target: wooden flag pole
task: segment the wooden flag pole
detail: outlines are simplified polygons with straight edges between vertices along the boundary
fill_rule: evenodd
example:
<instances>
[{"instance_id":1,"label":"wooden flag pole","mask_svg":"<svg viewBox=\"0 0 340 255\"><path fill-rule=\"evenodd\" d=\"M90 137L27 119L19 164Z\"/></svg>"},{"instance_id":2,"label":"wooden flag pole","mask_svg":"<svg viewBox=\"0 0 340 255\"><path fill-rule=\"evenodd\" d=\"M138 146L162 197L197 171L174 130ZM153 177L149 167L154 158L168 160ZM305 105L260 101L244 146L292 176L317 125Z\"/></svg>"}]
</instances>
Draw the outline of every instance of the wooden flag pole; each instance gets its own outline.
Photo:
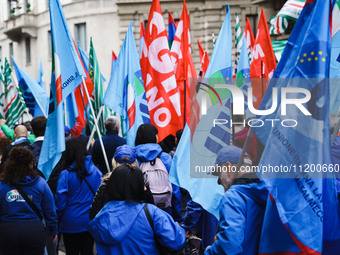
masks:
<instances>
[{"instance_id":1,"label":"wooden flag pole","mask_svg":"<svg viewBox=\"0 0 340 255\"><path fill-rule=\"evenodd\" d=\"M98 131L98 135L99 139L103 154L104 158L108 173L112 172L111 171L109 167L109 165L107 157L104 146L102 140L101 133L100 135L98 124L94 111L90 98L85 82L84 78L85 77L81 76L82 77L82 81L84 86L85 92L89 102L91 112L94 118L93 118L95 123L94 123L96 128Z\"/></svg>"},{"instance_id":2,"label":"wooden flag pole","mask_svg":"<svg viewBox=\"0 0 340 255\"><path fill-rule=\"evenodd\" d=\"M93 139L95 131L97 130L96 127L97 126L94 126L91 132L91 134L88 142L86 147L87 149L88 150L89 150L91 142L92 138ZM97 120L97 124L99 120L104 108L104 106L102 105L96 118Z\"/></svg>"}]
</instances>

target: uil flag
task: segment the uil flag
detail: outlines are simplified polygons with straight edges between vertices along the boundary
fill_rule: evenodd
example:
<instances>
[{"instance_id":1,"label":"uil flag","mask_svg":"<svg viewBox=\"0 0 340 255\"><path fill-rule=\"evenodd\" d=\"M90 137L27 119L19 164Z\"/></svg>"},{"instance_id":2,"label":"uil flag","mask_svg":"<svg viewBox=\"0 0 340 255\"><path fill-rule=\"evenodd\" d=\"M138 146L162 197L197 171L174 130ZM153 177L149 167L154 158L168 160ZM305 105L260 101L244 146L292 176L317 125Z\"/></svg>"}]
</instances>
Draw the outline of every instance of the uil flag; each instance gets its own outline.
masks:
<instances>
[{"instance_id":1,"label":"uil flag","mask_svg":"<svg viewBox=\"0 0 340 255\"><path fill-rule=\"evenodd\" d=\"M340 249L340 231L337 196L333 169L323 169L323 171L309 171L308 166L318 165L331 166L329 91L330 53L331 47L330 14L330 1L316 0L309 0L303 10L292 32L280 61L260 106L260 110L269 109L273 101L274 88L278 90L278 106L272 114L256 117L263 122L270 119L274 119L278 121L272 125L254 128L255 134L265 146L259 165L264 166L270 165L275 166L297 167L299 170L276 173L258 173L271 195L277 212L267 210L272 210L274 206L269 206L266 210L266 217L264 223L260 246L260 254L337 254ZM284 89L290 89L289 99L304 100L304 103L294 104L284 107L280 104ZM285 119L295 120L297 124L287 128L280 122ZM277 218L276 222L281 222L285 228L273 228L275 213Z\"/></svg>"},{"instance_id":2,"label":"uil flag","mask_svg":"<svg viewBox=\"0 0 340 255\"><path fill-rule=\"evenodd\" d=\"M65 139L64 128L63 109L61 101L74 91L77 86L82 82L82 76L85 76L84 70L80 60L69 30L67 25L61 5L59 0L50 0L49 3L50 18L52 42L52 48L53 52L52 59L51 93L48 119L43 143L41 153L39 158L38 167L43 173L47 180L55 165L59 162L62 153L65 149Z\"/></svg>"},{"instance_id":3,"label":"uil flag","mask_svg":"<svg viewBox=\"0 0 340 255\"><path fill-rule=\"evenodd\" d=\"M46 87L43 81L43 68L42 61L40 61L39 72L38 70L37 80L38 84L46 91Z\"/></svg>"},{"instance_id":4,"label":"uil flag","mask_svg":"<svg viewBox=\"0 0 340 255\"><path fill-rule=\"evenodd\" d=\"M175 37L176 29L176 25L173 17L171 12L169 12L168 17L168 35L169 49L171 49L173 41Z\"/></svg>"},{"instance_id":5,"label":"uil flag","mask_svg":"<svg viewBox=\"0 0 340 255\"><path fill-rule=\"evenodd\" d=\"M267 23L265 15L263 9L262 9L257 32L256 38L252 52L252 62L250 68L250 73L252 78L272 78L273 74L276 67L276 61L272 46ZM265 93L268 84L260 79L254 79L252 83L253 92L254 100L254 106L257 110Z\"/></svg>"},{"instance_id":6,"label":"uil flag","mask_svg":"<svg viewBox=\"0 0 340 255\"><path fill-rule=\"evenodd\" d=\"M48 110L49 101L49 97L46 92L44 88L40 87L38 83L30 76L23 70L19 67L12 56L12 58L17 77L20 89L21 89L23 97L26 103L26 105L29 109L31 114L33 117L42 116L47 116Z\"/></svg>"},{"instance_id":7,"label":"uil flag","mask_svg":"<svg viewBox=\"0 0 340 255\"><path fill-rule=\"evenodd\" d=\"M190 101L190 86L191 78L197 78L197 74L191 55L190 33L189 22L189 17L187 9L185 0L183 2L183 9L172 46L171 51L171 59L173 64L176 77L177 84L180 92L181 98L181 112L186 114L186 121L189 115L190 111L189 103ZM184 87L186 83L186 95L184 91L185 89ZM186 99L183 98L186 97Z\"/></svg>"},{"instance_id":8,"label":"uil flag","mask_svg":"<svg viewBox=\"0 0 340 255\"><path fill-rule=\"evenodd\" d=\"M252 50L254 46L255 42L255 40L251 26L248 18L247 18L245 30L245 34L247 45L248 55L249 59L249 63L253 62L252 61Z\"/></svg>"},{"instance_id":9,"label":"uil flag","mask_svg":"<svg viewBox=\"0 0 340 255\"><path fill-rule=\"evenodd\" d=\"M116 64L117 58L117 57L114 51L112 49L112 58L111 71L111 75L112 75Z\"/></svg>"},{"instance_id":10,"label":"uil flag","mask_svg":"<svg viewBox=\"0 0 340 255\"><path fill-rule=\"evenodd\" d=\"M132 28L133 22L130 23L125 40L122 46L115 66L102 103L121 116L124 123L128 128L127 135L127 145L134 146L137 129L142 124L150 123L149 114L146 99L140 65L138 61L138 55L133 33Z\"/></svg>"},{"instance_id":11,"label":"uil flag","mask_svg":"<svg viewBox=\"0 0 340 255\"><path fill-rule=\"evenodd\" d=\"M153 0L151 7L146 31L145 40L143 47L141 60L140 60L148 105L151 123L157 127L159 132L158 135L159 141L161 141L170 134L175 135L178 129L183 127L181 120L180 94L177 85L173 67L170 57L170 53L168 48L167 33L165 28L160 5L159 0Z\"/></svg>"}]
</instances>

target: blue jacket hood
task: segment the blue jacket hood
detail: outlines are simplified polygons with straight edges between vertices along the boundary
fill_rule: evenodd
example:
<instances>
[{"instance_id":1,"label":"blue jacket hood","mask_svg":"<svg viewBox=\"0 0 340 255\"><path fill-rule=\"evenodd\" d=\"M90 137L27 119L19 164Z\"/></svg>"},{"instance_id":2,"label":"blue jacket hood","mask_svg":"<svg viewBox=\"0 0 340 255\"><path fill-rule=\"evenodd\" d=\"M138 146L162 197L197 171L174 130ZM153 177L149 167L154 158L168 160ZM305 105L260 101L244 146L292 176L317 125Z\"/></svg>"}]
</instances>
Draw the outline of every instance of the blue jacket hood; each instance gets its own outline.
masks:
<instances>
[{"instance_id":1,"label":"blue jacket hood","mask_svg":"<svg viewBox=\"0 0 340 255\"><path fill-rule=\"evenodd\" d=\"M249 197L257 204L263 208L267 207L266 206L268 196L268 192L264 184L262 183L250 183L252 184L240 185L234 185L230 187L233 188L237 188L238 191L244 194Z\"/></svg>"},{"instance_id":2,"label":"blue jacket hood","mask_svg":"<svg viewBox=\"0 0 340 255\"><path fill-rule=\"evenodd\" d=\"M20 181L19 184L25 186L31 186L37 183L37 182L39 178L40 177L31 178L33 177L27 176L26 175L25 179Z\"/></svg>"},{"instance_id":3,"label":"blue jacket hood","mask_svg":"<svg viewBox=\"0 0 340 255\"><path fill-rule=\"evenodd\" d=\"M135 148L135 152L138 160L142 162L148 162L153 160L157 158L157 157L162 151L161 145L153 143L147 143L149 144L144 144L140 145Z\"/></svg>"},{"instance_id":4,"label":"blue jacket hood","mask_svg":"<svg viewBox=\"0 0 340 255\"><path fill-rule=\"evenodd\" d=\"M116 245L121 242L128 232L143 209L143 205L137 206L135 202L119 201L112 201L107 203L94 219L90 222L88 228L96 241L103 243L107 245Z\"/></svg>"}]
</instances>

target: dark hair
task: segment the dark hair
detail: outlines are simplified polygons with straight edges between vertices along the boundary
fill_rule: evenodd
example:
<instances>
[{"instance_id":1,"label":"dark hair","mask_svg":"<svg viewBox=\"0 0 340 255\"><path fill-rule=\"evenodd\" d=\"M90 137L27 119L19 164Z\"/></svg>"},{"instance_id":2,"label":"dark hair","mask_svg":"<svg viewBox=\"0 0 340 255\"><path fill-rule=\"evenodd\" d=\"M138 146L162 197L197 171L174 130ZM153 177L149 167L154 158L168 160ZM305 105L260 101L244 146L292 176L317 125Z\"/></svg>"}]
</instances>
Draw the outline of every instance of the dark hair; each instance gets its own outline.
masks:
<instances>
[{"instance_id":1,"label":"dark hair","mask_svg":"<svg viewBox=\"0 0 340 255\"><path fill-rule=\"evenodd\" d=\"M158 134L158 130L154 125L150 124L143 124L139 126L139 127L136 134L135 145L136 146L143 144L150 143L157 143L157 140L156 135Z\"/></svg>"},{"instance_id":2,"label":"dark hair","mask_svg":"<svg viewBox=\"0 0 340 255\"><path fill-rule=\"evenodd\" d=\"M5 137L0 137L0 155L2 155L6 146L12 143L12 141L8 138L4 136Z\"/></svg>"},{"instance_id":3,"label":"dark hair","mask_svg":"<svg viewBox=\"0 0 340 255\"><path fill-rule=\"evenodd\" d=\"M107 184L108 201L130 201L141 202L144 198L144 184L143 173L139 168L130 166L126 164L122 164L115 169L112 173Z\"/></svg>"},{"instance_id":4,"label":"dark hair","mask_svg":"<svg viewBox=\"0 0 340 255\"><path fill-rule=\"evenodd\" d=\"M70 171L76 171L77 173L78 178L82 179L86 173L85 162L85 158L88 154L88 153L85 146L83 142L80 138L76 137L72 137L67 139L65 143L67 149L63 152L62 157L62 169L67 169ZM74 165L70 169L71 164L74 163Z\"/></svg>"},{"instance_id":5,"label":"dark hair","mask_svg":"<svg viewBox=\"0 0 340 255\"><path fill-rule=\"evenodd\" d=\"M35 137L44 136L45 131L46 127L47 121L46 117L42 116L40 116L32 119L31 123L32 129L33 134L34 132Z\"/></svg>"},{"instance_id":6,"label":"dark hair","mask_svg":"<svg viewBox=\"0 0 340 255\"><path fill-rule=\"evenodd\" d=\"M32 131L31 121L27 121L21 124L24 125L26 127L27 131L31 131L30 132Z\"/></svg>"},{"instance_id":7,"label":"dark hair","mask_svg":"<svg viewBox=\"0 0 340 255\"><path fill-rule=\"evenodd\" d=\"M179 143L180 140L183 132L183 129L181 129L176 132L177 143Z\"/></svg>"},{"instance_id":8,"label":"dark hair","mask_svg":"<svg viewBox=\"0 0 340 255\"><path fill-rule=\"evenodd\" d=\"M111 116L107 118L104 123L105 127L106 130L108 131L112 131L116 130L119 123L119 121L118 117L114 116Z\"/></svg>"},{"instance_id":9,"label":"dark hair","mask_svg":"<svg viewBox=\"0 0 340 255\"><path fill-rule=\"evenodd\" d=\"M17 146L12 149L9 153L8 157L4 164L3 172L0 176L0 180L12 186L19 182L23 180L28 176L34 179L37 175L33 168L34 157L32 151L26 148L21 146ZM31 162L33 164L30 166Z\"/></svg>"}]
</instances>

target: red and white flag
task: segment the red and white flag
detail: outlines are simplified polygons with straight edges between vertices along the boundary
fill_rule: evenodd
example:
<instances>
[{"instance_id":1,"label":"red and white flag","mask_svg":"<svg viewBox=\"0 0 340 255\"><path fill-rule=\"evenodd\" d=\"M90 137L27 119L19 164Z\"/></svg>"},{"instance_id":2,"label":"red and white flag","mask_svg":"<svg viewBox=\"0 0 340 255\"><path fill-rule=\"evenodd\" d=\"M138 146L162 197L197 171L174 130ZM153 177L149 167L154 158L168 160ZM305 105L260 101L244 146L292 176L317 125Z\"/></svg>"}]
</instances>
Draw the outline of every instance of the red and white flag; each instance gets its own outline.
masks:
<instances>
[{"instance_id":1,"label":"red and white flag","mask_svg":"<svg viewBox=\"0 0 340 255\"><path fill-rule=\"evenodd\" d=\"M142 53L140 61L145 87L151 123L158 128L158 139L161 141L170 134L175 135L178 129L182 128L183 126L182 116L180 104L180 94L177 85L174 71L170 56L168 45L167 33L165 27L159 0L153 0L150 11L145 37L145 41L143 45Z\"/></svg>"},{"instance_id":2,"label":"red and white flag","mask_svg":"<svg viewBox=\"0 0 340 255\"><path fill-rule=\"evenodd\" d=\"M273 74L276 67L276 61L271 41L267 23L263 8L261 14L258 26L257 33L253 49L252 50L252 62L250 66L250 72L251 78L271 78ZM259 106L264 95L268 85L268 81L262 81L259 79L253 79L252 83L254 103L254 106L257 110Z\"/></svg>"},{"instance_id":3,"label":"red and white flag","mask_svg":"<svg viewBox=\"0 0 340 255\"><path fill-rule=\"evenodd\" d=\"M190 83L192 82L192 78L197 78L196 70L192 59L191 52L190 29L189 21L190 22L185 0L183 2L183 10L177 28L171 50L171 60L173 65L177 83L180 92L181 98L181 111L183 114L185 110L185 122L187 121L190 111ZM184 84L186 84L186 94L184 91Z\"/></svg>"}]
</instances>

